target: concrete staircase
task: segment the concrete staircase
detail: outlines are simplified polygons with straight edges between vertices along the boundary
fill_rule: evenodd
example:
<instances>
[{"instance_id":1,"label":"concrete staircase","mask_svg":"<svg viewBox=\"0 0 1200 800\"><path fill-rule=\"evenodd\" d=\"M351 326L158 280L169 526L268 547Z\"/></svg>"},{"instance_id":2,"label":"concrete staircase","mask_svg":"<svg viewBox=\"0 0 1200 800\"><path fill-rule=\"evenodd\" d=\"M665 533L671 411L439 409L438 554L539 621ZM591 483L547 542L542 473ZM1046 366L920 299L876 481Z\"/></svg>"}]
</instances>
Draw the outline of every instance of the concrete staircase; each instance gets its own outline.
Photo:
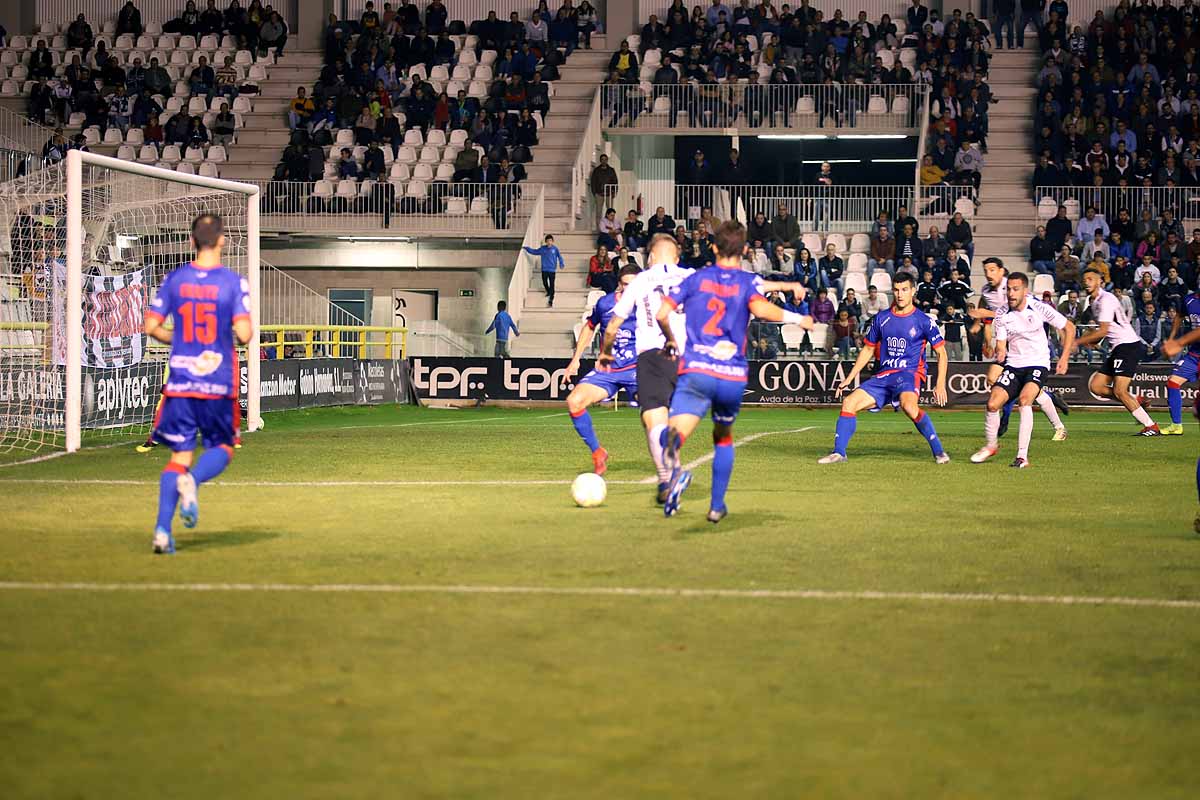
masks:
<instances>
[{"instance_id":1,"label":"concrete staircase","mask_svg":"<svg viewBox=\"0 0 1200 800\"><path fill-rule=\"evenodd\" d=\"M1035 48L1023 50L1006 50L995 52L989 72L989 83L996 98L1001 101L989 110L988 151L982 173L980 204L972 223L977 265L986 257L1001 257L1010 270L1023 270L1027 267L1029 239L1033 236L1034 214L1031 197L1031 182L1035 161L1032 156L1034 81L1038 68L1038 55ZM972 285L977 289L984 283L983 270L976 265L972 272Z\"/></svg>"},{"instance_id":2,"label":"concrete staircase","mask_svg":"<svg viewBox=\"0 0 1200 800\"><path fill-rule=\"evenodd\" d=\"M580 321L587 306L587 296L591 290L586 284L589 260L596 253L595 234L590 231L574 233L556 231L548 227L563 255L567 267L557 275L555 304L553 308L548 307L541 281L541 273L535 269L531 272L528 292L519 323L521 336L513 340L511 350L515 357L556 357L569 356L574 346L573 326Z\"/></svg>"}]
</instances>

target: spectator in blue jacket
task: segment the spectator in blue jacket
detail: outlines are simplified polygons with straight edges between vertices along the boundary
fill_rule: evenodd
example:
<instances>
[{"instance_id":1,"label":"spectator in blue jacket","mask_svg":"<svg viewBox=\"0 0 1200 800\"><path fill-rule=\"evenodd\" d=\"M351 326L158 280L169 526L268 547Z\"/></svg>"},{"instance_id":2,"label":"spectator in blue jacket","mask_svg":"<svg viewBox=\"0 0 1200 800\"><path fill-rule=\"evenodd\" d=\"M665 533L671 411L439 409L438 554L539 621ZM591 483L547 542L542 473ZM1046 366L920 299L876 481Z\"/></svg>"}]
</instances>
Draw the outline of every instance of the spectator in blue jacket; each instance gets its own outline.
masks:
<instances>
[{"instance_id":1,"label":"spectator in blue jacket","mask_svg":"<svg viewBox=\"0 0 1200 800\"><path fill-rule=\"evenodd\" d=\"M523 251L540 258L542 281L548 300L548 307L553 307L555 292L555 282L557 271L565 268L565 262L560 251L556 246L553 235L546 235L543 246L538 248L525 247Z\"/></svg>"},{"instance_id":2,"label":"spectator in blue jacket","mask_svg":"<svg viewBox=\"0 0 1200 800\"><path fill-rule=\"evenodd\" d=\"M515 323L506 311L507 305L505 301L499 301L497 305L497 312L484 334L495 332L496 338L494 352L494 356L498 358L509 358L508 344L510 333L519 337L520 333Z\"/></svg>"}]
</instances>

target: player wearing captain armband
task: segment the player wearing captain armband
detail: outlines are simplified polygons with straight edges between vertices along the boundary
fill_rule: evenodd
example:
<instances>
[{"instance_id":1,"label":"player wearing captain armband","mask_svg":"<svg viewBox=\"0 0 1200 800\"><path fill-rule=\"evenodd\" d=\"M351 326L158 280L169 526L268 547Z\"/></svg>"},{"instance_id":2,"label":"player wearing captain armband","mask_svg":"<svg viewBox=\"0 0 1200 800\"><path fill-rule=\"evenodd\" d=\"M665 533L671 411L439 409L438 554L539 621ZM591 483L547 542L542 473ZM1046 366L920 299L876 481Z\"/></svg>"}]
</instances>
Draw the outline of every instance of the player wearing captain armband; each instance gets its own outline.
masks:
<instances>
[{"instance_id":1,"label":"player wearing captain armband","mask_svg":"<svg viewBox=\"0 0 1200 800\"><path fill-rule=\"evenodd\" d=\"M677 290L662 299L656 318L665 341L664 356L679 361L678 380L671 402L665 459L671 471L664 504L664 515L673 516L679 509L681 496L691 482L691 473L680 465L680 450L703 416L711 410L714 450L711 497L707 520L716 524L727 515L725 496L732 474L734 459L732 428L739 411L748 376L748 364L745 356L747 331L751 315L768 321L797 324L811 330L813 318L779 308L763 297L766 283L755 274L742 271L741 264L746 242L746 229L738 222L725 222L716 232L717 265L696 271L679 285ZM680 349L670 319L675 310L683 311L686 323L686 344Z\"/></svg>"},{"instance_id":2,"label":"player wearing captain armband","mask_svg":"<svg viewBox=\"0 0 1200 800\"><path fill-rule=\"evenodd\" d=\"M248 342L252 334L248 283L221 264L225 239L222 220L214 214L202 214L191 223L196 258L173 271L164 281L145 316L145 334L170 345L170 372L163 391L164 401L153 436L173 451L160 480L160 499L153 544L155 554L174 553L175 543L171 528L177 505L186 528L194 527L198 520L198 485L217 477L231 460L235 438L235 412L238 384L235 345ZM204 452L192 465L197 435L201 436ZM169 330L164 324L168 317L174 322Z\"/></svg>"}]
</instances>

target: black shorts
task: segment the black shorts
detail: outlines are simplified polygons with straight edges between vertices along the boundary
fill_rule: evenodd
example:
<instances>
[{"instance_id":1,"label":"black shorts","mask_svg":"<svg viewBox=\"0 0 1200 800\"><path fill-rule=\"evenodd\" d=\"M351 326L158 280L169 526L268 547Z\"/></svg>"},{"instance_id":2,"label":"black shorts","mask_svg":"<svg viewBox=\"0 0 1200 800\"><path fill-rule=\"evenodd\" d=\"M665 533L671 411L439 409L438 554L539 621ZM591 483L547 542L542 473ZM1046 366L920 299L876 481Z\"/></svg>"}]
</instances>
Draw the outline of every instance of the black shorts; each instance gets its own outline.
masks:
<instances>
[{"instance_id":1,"label":"black shorts","mask_svg":"<svg viewBox=\"0 0 1200 800\"><path fill-rule=\"evenodd\" d=\"M1006 366L994 385L1005 391L1010 402L1018 397L1025 386L1032 383L1041 388L1045 377L1051 371L1046 367L1041 366L1031 367L1014 367Z\"/></svg>"},{"instance_id":2,"label":"black shorts","mask_svg":"<svg viewBox=\"0 0 1200 800\"><path fill-rule=\"evenodd\" d=\"M637 358L638 403L642 412L658 408L669 408L678 377L678 361L665 357L660 349L644 351Z\"/></svg>"},{"instance_id":3,"label":"black shorts","mask_svg":"<svg viewBox=\"0 0 1200 800\"><path fill-rule=\"evenodd\" d=\"M1135 376L1138 365L1145 359L1147 352L1145 344L1139 341L1120 345L1111 349L1108 356L1103 365L1098 371L1102 375L1113 377L1117 376L1131 378Z\"/></svg>"}]
</instances>

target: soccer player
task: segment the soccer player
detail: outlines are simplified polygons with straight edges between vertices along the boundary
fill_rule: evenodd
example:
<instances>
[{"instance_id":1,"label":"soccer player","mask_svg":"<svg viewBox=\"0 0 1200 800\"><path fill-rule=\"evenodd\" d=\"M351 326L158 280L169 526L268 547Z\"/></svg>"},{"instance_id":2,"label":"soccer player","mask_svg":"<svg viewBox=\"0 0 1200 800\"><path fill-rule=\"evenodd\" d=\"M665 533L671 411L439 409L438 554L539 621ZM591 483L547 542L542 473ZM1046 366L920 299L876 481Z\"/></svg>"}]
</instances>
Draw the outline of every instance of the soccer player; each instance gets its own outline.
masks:
<instances>
[{"instance_id":1,"label":"soccer player","mask_svg":"<svg viewBox=\"0 0 1200 800\"><path fill-rule=\"evenodd\" d=\"M615 306L605 332L597 368L602 371L612 368L616 361L613 349L628 319L634 320L638 402L649 449L658 477L657 502L664 503L670 474L664 458L668 411L677 376L676 363L661 353L665 340L657 321L657 313L664 296L677 288L694 271L679 265L679 248L677 240L671 234L659 233L652 236L647 249L648 267L627 286ZM684 331L678 330L677 342L683 339Z\"/></svg>"},{"instance_id":2,"label":"soccer player","mask_svg":"<svg viewBox=\"0 0 1200 800\"><path fill-rule=\"evenodd\" d=\"M567 397L566 402L574 427L591 452L594 472L598 475L604 475L607 469L608 451L599 444L587 409L592 405L613 398L622 387L632 399L637 393L635 334L634 320L630 319L621 324L615 343L614 362L602 371L593 369L580 380ZM619 283L616 291L605 295L596 302L577 343L573 356L566 369L566 377L573 377L578 371L582 355L590 345L597 329L605 332L613 314L613 308L626 288L641 271L636 265L630 264L621 268L618 275Z\"/></svg>"},{"instance_id":3,"label":"soccer player","mask_svg":"<svg viewBox=\"0 0 1200 800\"><path fill-rule=\"evenodd\" d=\"M1009 273L1001 259L996 257L990 257L984 260L985 285L980 291L987 308L982 305L968 314L973 318L983 320L985 324L991 323L994 337L995 324L1009 309L1006 278ZM1043 387L1036 399L1037 404L1050 421L1054 429L1052 441L1064 441L1067 437L1067 432L1058 413L1069 414L1069 409L1064 401ZM994 387L1005 366L1000 359L995 359L988 369L987 378L989 385ZM1007 430L1009 418L1015 399L1004 406L999 423L998 436L1003 436Z\"/></svg>"},{"instance_id":4,"label":"soccer player","mask_svg":"<svg viewBox=\"0 0 1200 800\"><path fill-rule=\"evenodd\" d=\"M1106 338L1110 346L1109 356L1099 370L1093 374L1088 389L1098 397L1116 397L1142 427L1137 436L1158 436L1162 432L1144 408L1147 403L1145 399L1130 392L1129 386L1139 364L1147 354L1147 347L1126 316L1117 298L1103 289L1104 279L1100 272L1090 268L1084 271L1083 282L1090 297L1092 314L1098 325L1098 329L1082 336L1075 343L1076 347L1088 347Z\"/></svg>"},{"instance_id":5,"label":"soccer player","mask_svg":"<svg viewBox=\"0 0 1200 800\"><path fill-rule=\"evenodd\" d=\"M173 451L160 480L160 499L153 544L154 553L169 554L175 550L171 527L177 504L185 527L195 527L199 515L197 486L219 475L231 460L235 438L234 406L238 389L235 352L236 341L245 344L252 336L248 282L222 266L222 250L225 243L222 220L214 214L202 214L193 220L191 231L196 257L167 275L145 315L145 334L170 345L170 376L163 392L165 399L154 437ZM192 466L197 433L205 450ZM162 325L169 316L173 319L173 331Z\"/></svg>"},{"instance_id":6,"label":"soccer player","mask_svg":"<svg viewBox=\"0 0 1200 800\"><path fill-rule=\"evenodd\" d=\"M164 393L169 382L170 370L169 364L164 370L160 392L160 396L156 404L150 432L144 442L136 447L136 452L146 454L159 446L159 442L155 439L155 431L160 423L165 397ZM240 417L241 413L240 400L235 397L232 402L234 418L235 449L241 449L242 445L240 433ZM235 379L240 380L235 353L234 371Z\"/></svg>"},{"instance_id":7,"label":"soccer player","mask_svg":"<svg viewBox=\"0 0 1200 800\"><path fill-rule=\"evenodd\" d=\"M901 409L912 421L929 444L936 463L944 464L950 461L929 418L918 406L919 392L926 375L924 353L926 344L932 346L938 357L938 374L934 397L936 405L943 406L947 401L946 385L948 369L948 357L942 335L934 322L914 305L915 281L911 273L898 273L893 283L894 299L892 307L876 315L864 339L865 344L852 369L837 388L835 396L841 396L872 359L878 360L880 371L844 398L836 428L834 451L818 460L818 464L833 464L847 461L847 447L856 430L858 413L865 410L878 411L898 400Z\"/></svg>"},{"instance_id":8,"label":"soccer player","mask_svg":"<svg viewBox=\"0 0 1200 800\"><path fill-rule=\"evenodd\" d=\"M1041 392L1041 383L1049 372L1050 350L1045 325L1049 324L1063 332L1062 353L1056 365L1056 374L1066 374L1075 334L1075 326L1054 308L1029 296L1029 279L1023 272L1013 272L1006 279L1007 312L996 317L994 323L997 363L1004 364L1004 369L992 386L985 417L986 444L970 458L973 463L983 463L998 453L998 433L1001 409L1015 399L1019 404L1020 423L1017 457L1009 466L1022 469L1029 466L1028 450L1033 428L1033 402Z\"/></svg>"},{"instance_id":9,"label":"soccer player","mask_svg":"<svg viewBox=\"0 0 1200 800\"><path fill-rule=\"evenodd\" d=\"M1182 353L1182 357L1176 364L1167 384L1168 405L1171 417L1171 425L1162 430L1163 435L1183 435L1182 414L1183 403L1181 389L1186 383L1196 381L1200 370L1200 292L1193 292L1186 297L1182 314L1177 315L1171 331L1171 337L1161 345L1161 352L1165 358L1174 359ZM1177 336L1185 314L1192 329L1182 337Z\"/></svg>"},{"instance_id":10,"label":"soccer player","mask_svg":"<svg viewBox=\"0 0 1200 800\"><path fill-rule=\"evenodd\" d=\"M724 222L716 232L717 265L698 270L685 280L674 294L663 298L656 315L665 343L663 353L668 359L679 355L678 381L671 401L665 460L672 470L663 511L668 518L677 512L682 493L691 483L691 472L681 468L679 454L684 441L694 431L703 415L711 409L714 449L712 490L708 521L716 524L727 515L725 496L732 472L734 460L732 428L739 410L748 376L748 365L745 355L747 331L751 315L768 321L797 324L811 330L812 317L781 309L763 297L765 283L755 274L740 269L746 242L746 229L737 221ZM670 321L671 313L681 308L685 316L686 343L681 352Z\"/></svg>"}]
</instances>

